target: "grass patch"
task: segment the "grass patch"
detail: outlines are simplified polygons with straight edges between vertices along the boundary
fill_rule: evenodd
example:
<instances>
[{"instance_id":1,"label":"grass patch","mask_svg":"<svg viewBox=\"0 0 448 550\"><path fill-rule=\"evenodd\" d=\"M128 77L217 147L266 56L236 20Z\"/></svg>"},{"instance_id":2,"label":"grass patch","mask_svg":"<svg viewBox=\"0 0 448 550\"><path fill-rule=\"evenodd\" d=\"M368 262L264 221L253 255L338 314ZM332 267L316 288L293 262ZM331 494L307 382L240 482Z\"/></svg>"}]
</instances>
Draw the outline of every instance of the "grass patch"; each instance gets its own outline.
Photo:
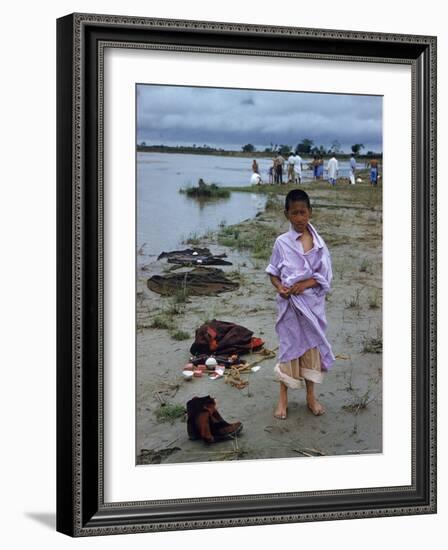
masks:
<instances>
[{"instance_id":1,"label":"grass patch","mask_svg":"<svg viewBox=\"0 0 448 550\"><path fill-rule=\"evenodd\" d=\"M138 322L137 325L137 330L140 331L144 329L148 329L153 328L151 323Z\"/></svg>"},{"instance_id":2,"label":"grass patch","mask_svg":"<svg viewBox=\"0 0 448 550\"><path fill-rule=\"evenodd\" d=\"M142 449L140 453L137 458L137 464L141 465L150 464L158 464L162 463L165 459L173 453L182 449L179 447L171 447L164 449L156 450Z\"/></svg>"},{"instance_id":3,"label":"grass patch","mask_svg":"<svg viewBox=\"0 0 448 550\"><path fill-rule=\"evenodd\" d=\"M347 301L345 301L346 308L349 309L358 309L360 306L360 289L357 289L354 295Z\"/></svg>"},{"instance_id":4,"label":"grass patch","mask_svg":"<svg viewBox=\"0 0 448 550\"><path fill-rule=\"evenodd\" d=\"M172 304L166 309L166 314L171 317L172 316L180 315L185 313L185 309L184 302L180 302L180 303L176 302L174 297Z\"/></svg>"},{"instance_id":5,"label":"grass patch","mask_svg":"<svg viewBox=\"0 0 448 550\"><path fill-rule=\"evenodd\" d=\"M267 232L268 233L262 232L256 235L254 239L248 239L245 243L243 240L243 247L250 249L254 258L266 260L270 258L272 251L273 241L277 233L276 231L274 236Z\"/></svg>"},{"instance_id":6,"label":"grass patch","mask_svg":"<svg viewBox=\"0 0 448 550\"><path fill-rule=\"evenodd\" d=\"M228 186L222 187L230 192L243 192L250 193L274 195L281 194L286 194L289 190L294 188L294 186L284 185L281 186L277 185L254 185L250 186Z\"/></svg>"},{"instance_id":7,"label":"grass patch","mask_svg":"<svg viewBox=\"0 0 448 550\"><path fill-rule=\"evenodd\" d=\"M340 265L335 267L334 270L340 279L343 279L346 272L347 272L347 268L346 264L342 264Z\"/></svg>"},{"instance_id":8,"label":"grass patch","mask_svg":"<svg viewBox=\"0 0 448 550\"><path fill-rule=\"evenodd\" d=\"M374 338L365 338L363 344L363 353L378 353L376 354L382 353L382 337L378 337Z\"/></svg>"},{"instance_id":9,"label":"grass patch","mask_svg":"<svg viewBox=\"0 0 448 550\"><path fill-rule=\"evenodd\" d=\"M238 270L231 271L227 273L227 276L231 279L235 281L237 281L241 284L243 284L247 282L247 275L240 270L242 269L236 269Z\"/></svg>"},{"instance_id":10,"label":"grass patch","mask_svg":"<svg viewBox=\"0 0 448 550\"><path fill-rule=\"evenodd\" d=\"M172 331L171 336L174 340L181 341L189 339L190 337L189 333L186 332L181 330L177 330L173 332Z\"/></svg>"},{"instance_id":11,"label":"grass patch","mask_svg":"<svg viewBox=\"0 0 448 550\"><path fill-rule=\"evenodd\" d=\"M363 259L359 269L360 272L369 272L371 267L371 263L369 260L365 259Z\"/></svg>"},{"instance_id":12,"label":"grass patch","mask_svg":"<svg viewBox=\"0 0 448 550\"><path fill-rule=\"evenodd\" d=\"M150 326L151 328L162 329L173 329L173 321L170 317L163 313L159 314L154 317Z\"/></svg>"},{"instance_id":13,"label":"grass patch","mask_svg":"<svg viewBox=\"0 0 448 550\"><path fill-rule=\"evenodd\" d=\"M175 293L172 299L173 301L173 305L177 305L178 306L184 304L188 302L189 296L188 290L185 285L185 287L184 288L176 289Z\"/></svg>"},{"instance_id":14,"label":"grass patch","mask_svg":"<svg viewBox=\"0 0 448 550\"><path fill-rule=\"evenodd\" d=\"M354 392L355 389L353 383L353 367L352 367L347 383L346 390L352 392Z\"/></svg>"},{"instance_id":15,"label":"grass patch","mask_svg":"<svg viewBox=\"0 0 448 550\"><path fill-rule=\"evenodd\" d=\"M240 230L238 228L231 226L225 226L227 227L223 227L219 233L218 237L222 238L226 238L227 237L232 239L236 239L238 238L240 234Z\"/></svg>"},{"instance_id":16,"label":"grass patch","mask_svg":"<svg viewBox=\"0 0 448 550\"><path fill-rule=\"evenodd\" d=\"M254 259L266 260L270 257L272 250L273 243L278 233L276 227L269 225L258 226L255 228L248 226L244 232L240 227L227 227L218 233L218 244L239 250L246 250L250 251Z\"/></svg>"},{"instance_id":17,"label":"grass patch","mask_svg":"<svg viewBox=\"0 0 448 550\"><path fill-rule=\"evenodd\" d=\"M379 293L377 290L376 292L369 296L369 299L368 304L370 309L376 309L380 307Z\"/></svg>"},{"instance_id":18,"label":"grass patch","mask_svg":"<svg viewBox=\"0 0 448 550\"><path fill-rule=\"evenodd\" d=\"M320 232L324 239L326 244L331 247L341 246L342 245L347 244L350 242L350 238L347 236L337 235L339 234L332 232L334 233L323 231L321 230Z\"/></svg>"},{"instance_id":19,"label":"grass patch","mask_svg":"<svg viewBox=\"0 0 448 550\"><path fill-rule=\"evenodd\" d=\"M156 417L159 422L167 422L174 423L175 420L184 417L186 412L184 405L175 404L171 404L167 403L168 404L162 404L156 412Z\"/></svg>"},{"instance_id":20,"label":"grass patch","mask_svg":"<svg viewBox=\"0 0 448 550\"><path fill-rule=\"evenodd\" d=\"M351 402L343 406L343 409L356 414L361 410L367 408L368 404L374 399L371 396L371 391L367 390L364 394L360 396L358 395L353 398Z\"/></svg>"},{"instance_id":21,"label":"grass patch","mask_svg":"<svg viewBox=\"0 0 448 550\"><path fill-rule=\"evenodd\" d=\"M183 245L184 244L199 245L201 242L201 237L196 233L191 233L188 237L182 240Z\"/></svg>"},{"instance_id":22,"label":"grass patch","mask_svg":"<svg viewBox=\"0 0 448 550\"><path fill-rule=\"evenodd\" d=\"M363 184L356 184L355 186L338 183L334 189L326 182L314 182L312 185L312 202L316 209L321 208L327 209L328 208L354 208L358 207L361 210L369 210L379 212L382 206L382 186L376 187L371 186L368 182L368 175ZM321 200L328 201L330 196L337 198L339 205L329 204L323 204L319 205L317 201Z\"/></svg>"},{"instance_id":23,"label":"grass patch","mask_svg":"<svg viewBox=\"0 0 448 550\"><path fill-rule=\"evenodd\" d=\"M178 191L185 194L189 197L194 198L210 199L221 198L226 198L230 197L230 190L226 188L218 187L215 183L210 184L203 183L197 187L190 187L182 188Z\"/></svg>"},{"instance_id":24,"label":"grass patch","mask_svg":"<svg viewBox=\"0 0 448 550\"><path fill-rule=\"evenodd\" d=\"M265 206L265 210L267 211L272 210L280 210L283 208L283 204L279 197L275 195L270 195L266 200Z\"/></svg>"}]
</instances>

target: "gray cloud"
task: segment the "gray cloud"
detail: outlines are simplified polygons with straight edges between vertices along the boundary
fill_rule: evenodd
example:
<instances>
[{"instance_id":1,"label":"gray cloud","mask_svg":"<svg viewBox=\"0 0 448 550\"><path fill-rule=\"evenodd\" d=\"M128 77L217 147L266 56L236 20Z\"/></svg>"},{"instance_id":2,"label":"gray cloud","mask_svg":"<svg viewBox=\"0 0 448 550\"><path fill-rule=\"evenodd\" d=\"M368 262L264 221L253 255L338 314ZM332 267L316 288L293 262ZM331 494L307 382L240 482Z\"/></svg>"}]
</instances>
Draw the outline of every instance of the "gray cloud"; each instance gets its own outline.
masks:
<instances>
[{"instance_id":1,"label":"gray cloud","mask_svg":"<svg viewBox=\"0 0 448 550\"><path fill-rule=\"evenodd\" d=\"M226 148L239 148L249 142L262 149L271 143L294 145L306 138L312 139L316 145L328 146L337 139L346 151L354 143L363 143L367 149L382 151L382 97L373 96L248 90L171 86L138 85L137 90L137 140L152 144L182 145L203 144Z\"/></svg>"}]
</instances>

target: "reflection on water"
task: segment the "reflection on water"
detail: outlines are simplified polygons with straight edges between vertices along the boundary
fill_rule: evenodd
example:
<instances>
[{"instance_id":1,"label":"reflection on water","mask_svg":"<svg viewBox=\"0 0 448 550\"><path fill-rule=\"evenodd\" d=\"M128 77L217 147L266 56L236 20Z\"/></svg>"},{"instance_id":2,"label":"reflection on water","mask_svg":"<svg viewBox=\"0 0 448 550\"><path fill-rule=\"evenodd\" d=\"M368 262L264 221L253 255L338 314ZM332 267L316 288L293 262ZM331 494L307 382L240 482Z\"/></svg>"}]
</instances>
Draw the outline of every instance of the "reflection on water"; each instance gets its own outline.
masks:
<instances>
[{"instance_id":1,"label":"reflection on water","mask_svg":"<svg viewBox=\"0 0 448 550\"><path fill-rule=\"evenodd\" d=\"M219 203L224 203L224 202L229 200L230 197L209 198L199 197L188 197L187 195L187 199L195 202L200 210L201 210L210 206L214 204L219 205Z\"/></svg>"}]
</instances>

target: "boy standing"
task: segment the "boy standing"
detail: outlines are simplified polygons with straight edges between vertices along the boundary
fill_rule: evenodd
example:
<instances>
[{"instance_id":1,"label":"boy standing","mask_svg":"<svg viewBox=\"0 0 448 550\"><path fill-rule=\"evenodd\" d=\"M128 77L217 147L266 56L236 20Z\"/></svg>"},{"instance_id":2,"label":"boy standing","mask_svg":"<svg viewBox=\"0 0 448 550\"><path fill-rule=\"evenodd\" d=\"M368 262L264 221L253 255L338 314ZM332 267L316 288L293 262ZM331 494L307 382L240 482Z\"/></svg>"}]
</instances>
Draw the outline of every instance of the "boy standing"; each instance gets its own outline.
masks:
<instances>
[{"instance_id":1,"label":"boy standing","mask_svg":"<svg viewBox=\"0 0 448 550\"><path fill-rule=\"evenodd\" d=\"M315 397L314 390L315 383L322 383L323 373L331 367L334 361L334 356L330 345L326 338L325 295L329 292L332 275L330 254L322 238L310 222L312 210L307 192L296 189L289 192L285 201L285 215L290 223L290 229L276 239L270 261L266 270L277 292L277 302L278 314L276 329L279 341L279 362L275 367L274 372L280 384L280 396L274 416L279 419L286 419L288 398L287 390L303 387L303 379L306 385L308 409L315 415L324 414L325 410Z\"/></svg>"}]
</instances>

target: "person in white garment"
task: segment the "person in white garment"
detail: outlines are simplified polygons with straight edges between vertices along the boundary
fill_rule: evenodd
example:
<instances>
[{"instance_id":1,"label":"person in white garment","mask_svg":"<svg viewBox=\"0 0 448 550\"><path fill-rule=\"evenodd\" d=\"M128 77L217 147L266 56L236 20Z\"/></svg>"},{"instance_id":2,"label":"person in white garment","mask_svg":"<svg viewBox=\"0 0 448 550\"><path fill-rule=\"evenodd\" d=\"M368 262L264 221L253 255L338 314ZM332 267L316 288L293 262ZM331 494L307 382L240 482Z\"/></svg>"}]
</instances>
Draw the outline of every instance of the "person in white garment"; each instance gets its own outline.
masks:
<instances>
[{"instance_id":1,"label":"person in white garment","mask_svg":"<svg viewBox=\"0 0 448 550\"><path fill-rule=\"evenodd\" d=\"M287 160L288 168L288 183L295 183L295 169L294 171L295 157L293 152L292 150Z\"/></svg>"},{"instance_id":2,"label":"person in white garment","mask_svg":"<svg viewBox=\"0 0 448 550\"><path fill-rule=\"evenodd\" d=\"M299 155L297 151L294 156L294 165L295 177L296 183L301 184L302 182L302 159Z\"/></svg>"},{"instance_id":3,"label":"person in white garment","mask_svg":"<svg viewBox=\"0 0 448 550\"><path fill-rule=\"evenodd\" d=\"M262 184L262 179L259 173L254 172L251 177L250 181L251 185L258 185Z\"/></svg>"},{"instance_id":4,"label":"person in white garment","mask_svg":"<svg viewBox=\"0 0 448 550\"><path fill-rule=\"evenodd\" d=\"M327 165L328 179L332 186L336 185L336 183L338 172L338 162L333 153L332 156L329 160Z\"/></svg>"},{"instance_id":5,"label":"person in white garment","mask_svg":"<svg viewBox=\"0 0 448 550\"><path fill-rule=\"evenodd\" d=\"M356 161L353 154L352 156L351 154L350 163L350 172L349 174L350 184L354 185L355 184L356 174Z\"/></svg>"}]
</instances>

